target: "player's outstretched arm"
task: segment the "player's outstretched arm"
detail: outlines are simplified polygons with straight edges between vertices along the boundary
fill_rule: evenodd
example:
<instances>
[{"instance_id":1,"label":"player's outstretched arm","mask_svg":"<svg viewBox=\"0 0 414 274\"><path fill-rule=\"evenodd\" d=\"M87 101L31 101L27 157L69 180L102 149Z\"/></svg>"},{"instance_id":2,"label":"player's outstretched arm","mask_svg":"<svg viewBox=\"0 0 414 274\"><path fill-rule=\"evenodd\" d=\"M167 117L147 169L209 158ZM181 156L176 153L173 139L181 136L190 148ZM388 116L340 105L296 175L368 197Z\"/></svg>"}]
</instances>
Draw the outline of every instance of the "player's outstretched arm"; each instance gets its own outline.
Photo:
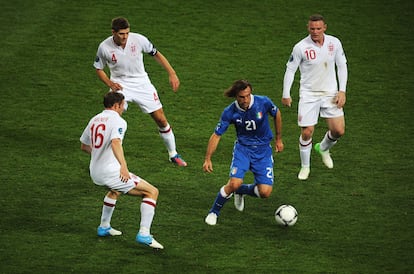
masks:
<instances>
[{"instance_id":1,"label":"player's outstretched arm","mask_svg":"<svg viewBox=\"0 0 414 274\"><path fill-rule=\"evenodd\" d=\"M122 147L122 143L120 139L112 139L111 144L111 145L114 155L120 164L121 165L120 172L120 177L123 182L125 182L129 180L130 178L130 176L126 161L124 155L123 149Z\"/></svg>"},{"instance_id":2,"label":"player's outstretched arm","mask_svg":"<svg viewBox=\"0 0 414 274\"><path fill-rule=\"evenodd\" d=\"M96 69L96 73L99 79L106 85L114 92L120 90L122 90L122 86L118 83L116 83L110 80L105 71L100 69Z\"/></svg>"},{"instance_id":3,"label":"player's outstretched arm","mask_svg":"<svg viewBox=\"0 0 414 274\"><path fill-rule=\"evenodd\" d=\"M282 99L282 103L284 106L291 107L292 100L290 94L290 90L292 86L294 79L295 71L297 70L293 70L288 67L287 67L284 75L283 86Z\"/></svg>"},{"instance_id":4,"label":"player's outstretched arm","mask_svg":"<svg viewBox=\"0 0 414 274\"><path fill-rule=\"evenodd\" d=\"M203 166L203 170L210 173L214 170L213 169L211 158L214 153L216 150L221 137L222 136L216 135L218 134L213 133L210 138L208 144L205 156L205 160Z\"/></svg>"},{"instance_id":5,"label":"player's outstretched arm","mask_svg":"<svg viewBox=\"0 0 414 274\"><path fill-rule=\"evenodd\" d=\"M278 152L282 152L284 149L284 145L282 139L282 117L280 109L277 112L275 119L274 117L275 129L275 151Z\"/></svg>"},{"instance_id":6,"label":"player's outstretched arm","mask_svg":"<svg viewBox=\"0 0 414 274\"><path fill-rule=\"evenodd\" d=\"M178 77L175 71L167 59L161 52L157 51L157 52L154 56L155 60L166 70L169 76L169 82L174 92L176 92L178 89L180 85L180 82Z\"/></svg>"}]
</instances>

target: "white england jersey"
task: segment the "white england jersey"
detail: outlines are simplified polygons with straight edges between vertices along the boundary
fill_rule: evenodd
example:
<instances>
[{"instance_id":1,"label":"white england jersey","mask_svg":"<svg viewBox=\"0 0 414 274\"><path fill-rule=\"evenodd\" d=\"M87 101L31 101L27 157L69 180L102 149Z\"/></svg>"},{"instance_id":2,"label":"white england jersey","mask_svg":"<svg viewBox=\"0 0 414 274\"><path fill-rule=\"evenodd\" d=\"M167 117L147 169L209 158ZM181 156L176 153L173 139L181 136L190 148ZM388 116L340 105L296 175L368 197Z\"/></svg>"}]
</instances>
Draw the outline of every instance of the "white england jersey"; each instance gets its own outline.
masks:
<instances>
[{"instance_id":1,"label":"white england jersey","mask_svg":"<svg viewBox=\"0 0 414 274\"><path fill-rule=\"evenodd\" d=\"M287 69L296 72L297 68L299 67L301 75L300 84L300 95L303 96L307 94L316 94L322 92L329 94L337 93L338 89L336 74L335 65L346 65L347 60L340 40L333 36L324 34L324 43L322 47L320 47L313 41L309 35L295 45L289 60L287 63ZM346 83L339 83L344 86L338 87L344 92Z\"/></svg>"},{"instance_id":2,"label":"white england jersey","mask_svg":"<svg viewBox=\"0 0 414 274\"><path fill-rule=\"evenodd\" d=\"M110 110L105 110L98 114L91 119L80 138L81 142L92 147L90 166L90 175L94 182L99 185L105 185L109 183L119 181L120 171L120 165L113 152L111 145L111 141L114 139L119 139L123 140L127 127L127 123L116 111Z\"/></svg>"},{"instance_id":3,"label":"white england jersey","mask_svg":"<svg viewBox=\"0 0 414 274\"><path fill-rule=\"evenodd\" d=\"M149 78L144 66L143 57L143 53L147 53L153 56L157 51L151 42L143 35L135 33L129 33L125 49L115 43L112 36L111 36L106 39L99 45L94 65L95 69L104 69L107 65L110 70L110 77L112 81L120 82L124 79L131 82L145 83L149 82Z\"/></svg>"}]
</instances>

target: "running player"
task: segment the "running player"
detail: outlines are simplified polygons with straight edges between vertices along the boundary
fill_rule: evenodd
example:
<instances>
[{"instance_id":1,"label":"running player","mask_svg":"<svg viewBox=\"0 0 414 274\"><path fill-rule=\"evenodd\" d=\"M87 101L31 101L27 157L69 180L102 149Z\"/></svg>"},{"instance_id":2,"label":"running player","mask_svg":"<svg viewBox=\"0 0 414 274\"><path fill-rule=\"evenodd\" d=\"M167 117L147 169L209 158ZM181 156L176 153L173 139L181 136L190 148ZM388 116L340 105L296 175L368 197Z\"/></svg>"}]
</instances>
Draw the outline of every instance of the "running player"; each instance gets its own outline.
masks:
<instances>
[{"instance_id":1,"label":"running player","mask_svg":"<svg viewBox=\"0 0 414 274\"><path fill-rule=\"evenodd\" d=\"M90 166L90 175L94 183L99 186L103 186L110 189L104 198L100 225L97 229L97 235L101 237L108 236L117 236L123 233L111 227L111 220L118 197L122 194L143 197L141 204L141 219L139 232L136 236L136 242L158 249L163 249L163 246L154 239L150 233L150 229L155 213L156 202L159 194L158 189L143 179L130 172L129 172L123 151L122 143L127 127L127 123L121 116L124 110L124 98L123 94L116 92L110 92L105 95L104 100L105 110L92 118L84 130L80 138L81 144L81 149L91 155Z\"/></svg>"},{"instance_id":2,"label":"running player","mask_svg":"<svg viewBox=\"0 0 414 274\"><path fill-rule=\"evenodd\" d=\"M113 91L118 91L123 93L127 102L131 102L137 104L144 113L150 114L152 118L158 126L159 133L167 148L170 161L180 166L187 166L187 164L177 152L175 138L173 131L165 115L157 92L154 86L153 86L145 69L143 59L143 53L146 53L154 57L157 62L166 70L169 76L169 81L174 92L178 90L180 82L175 71L163 54L162 55L146 37L140 34L130 32L130 25L127 19L120 17L112 20L112 35L99 44L94 65L97 74L100 80L104 83ZM104 69L108 65L110 72L110 77L109 79ZM126 102L125 110L129 106Z\"/></svg>"},{"instance_id":3,"label":"running player","mask_svg":"<svg viewBox=\"0 0 414 274\"><path fill-rule=\"evenodd\" d=\"M323 17L318 14L310 16L307 27L309 35L295 45L288 61L286 71L284 77L282 103L284 105L290 107L292 102L290 95L290 91L297 68L299 67L301 75L300 81L298 115L298 124L301 129L301 134L299 140L301 167L298 177L301 181L308 179L310 172L310 159L312 147L312 138L315 126L317 124L319 115L327 120L328 130L325 134L321 142L315 145L315 150L321 155L323 163L329 168L333 168L333 161L330 155L330 150L345 133L345 124L343 107L346 101L346 87L348 75L347 68L347 62L341 42L338 38L325 34L327 26ZM336 66L339 85L339 90L336 75L335 66Z\"/></svg>"},{"instance_id":4,"label":"running player","mask_svg":"<svg viewBox=\"0 0 414 274\"><path fill-rule=\"evenodd\" d=\"M222 186L218 193L211 209L204 221L210 225L216 225L219 214L221 209L234 193L234 203L237 210L244 211L244 195L262 198L266 198L270 196L272 191L274 179L273 168L274 163L272 149L270 143L274 137L268 119L269 114L274 118L274 125L276 134L275 143L275 151L279 152L283 151L284 147L282 140L282 120L280 111L268 97L255 95L252 94L252 86L247 80L238 80L225 92L225 96L236 99L235 101L224 109L219 122L209 140L203 166L204 171L211 173L213 169L211 158L217 147L222 135L226 132L230 124L234 124L237 136L233 151L233 157L230 169L229 179L226 185ZM244 175L248 170L252 171L254 178L254 183L250 184L243 184Z\"/></svg>"}]
</instances>

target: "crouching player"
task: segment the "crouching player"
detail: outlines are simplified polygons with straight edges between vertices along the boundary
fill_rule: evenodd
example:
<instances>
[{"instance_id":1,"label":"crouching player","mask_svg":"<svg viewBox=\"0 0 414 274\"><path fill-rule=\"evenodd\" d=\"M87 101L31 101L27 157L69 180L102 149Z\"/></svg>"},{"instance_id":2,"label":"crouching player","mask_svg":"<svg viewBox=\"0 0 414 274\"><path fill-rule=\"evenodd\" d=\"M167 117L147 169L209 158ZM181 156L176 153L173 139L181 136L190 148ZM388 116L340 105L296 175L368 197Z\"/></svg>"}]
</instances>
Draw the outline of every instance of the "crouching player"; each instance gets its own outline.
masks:
<instances>
[{"instance_id":1,"label":"crouching player","mask_svg":"<svg viewBox=\"0 0 414 274\"><path fill-rule=\"evenodd\" d=\"M140 206L141 212L141 219L139 231L136 236L136 242L158 249L163 249L163 246L154 239L150 233L151 226L155 213L156 202L159 194L158 189L146 181L130 172L128 169L123 150L122 143L127 127L127 123L121 116L124 110L124 95L117 92L108 92L104 98L104 105L105 109L100 113L94 116L89 122L80 138L81 144L81 149L91 155L90 166L89 166L91 178L96 185L103 186L110 189L104 198L100 225L97 229L98 236L117 236L122 234L122 232L112 228L110 224L117 200L121 194L126 194L134 196L140 196L143 198Z\"/></svg>"}]
</instances>

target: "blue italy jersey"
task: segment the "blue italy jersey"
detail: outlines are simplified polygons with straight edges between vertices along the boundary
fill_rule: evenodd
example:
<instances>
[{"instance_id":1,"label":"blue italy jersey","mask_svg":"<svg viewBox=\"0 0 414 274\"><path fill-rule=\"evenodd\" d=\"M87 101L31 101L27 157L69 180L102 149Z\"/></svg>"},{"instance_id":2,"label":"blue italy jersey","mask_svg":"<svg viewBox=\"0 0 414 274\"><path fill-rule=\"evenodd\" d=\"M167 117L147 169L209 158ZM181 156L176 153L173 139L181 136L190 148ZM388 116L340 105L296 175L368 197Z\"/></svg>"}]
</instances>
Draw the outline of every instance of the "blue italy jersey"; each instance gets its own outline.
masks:
<instances>
[{"instance_id":1,"label":"blue italy jersey","mask_svg":"<svg viewBox=\"0 0 414 274\"><path fill-rule=\"evenodd\" d=\"M220 136L227 130L230 124L234 124L236 130L238 143L245 145L268 145L273 138L273 134L269 122L268 115L275 117L278 110L277 106L266 96L251 95L251 102L249 107L246 111L240 108L236 100L223 110L220 120L215 129L215 133Z\"/></svg>"}]
</instances>

